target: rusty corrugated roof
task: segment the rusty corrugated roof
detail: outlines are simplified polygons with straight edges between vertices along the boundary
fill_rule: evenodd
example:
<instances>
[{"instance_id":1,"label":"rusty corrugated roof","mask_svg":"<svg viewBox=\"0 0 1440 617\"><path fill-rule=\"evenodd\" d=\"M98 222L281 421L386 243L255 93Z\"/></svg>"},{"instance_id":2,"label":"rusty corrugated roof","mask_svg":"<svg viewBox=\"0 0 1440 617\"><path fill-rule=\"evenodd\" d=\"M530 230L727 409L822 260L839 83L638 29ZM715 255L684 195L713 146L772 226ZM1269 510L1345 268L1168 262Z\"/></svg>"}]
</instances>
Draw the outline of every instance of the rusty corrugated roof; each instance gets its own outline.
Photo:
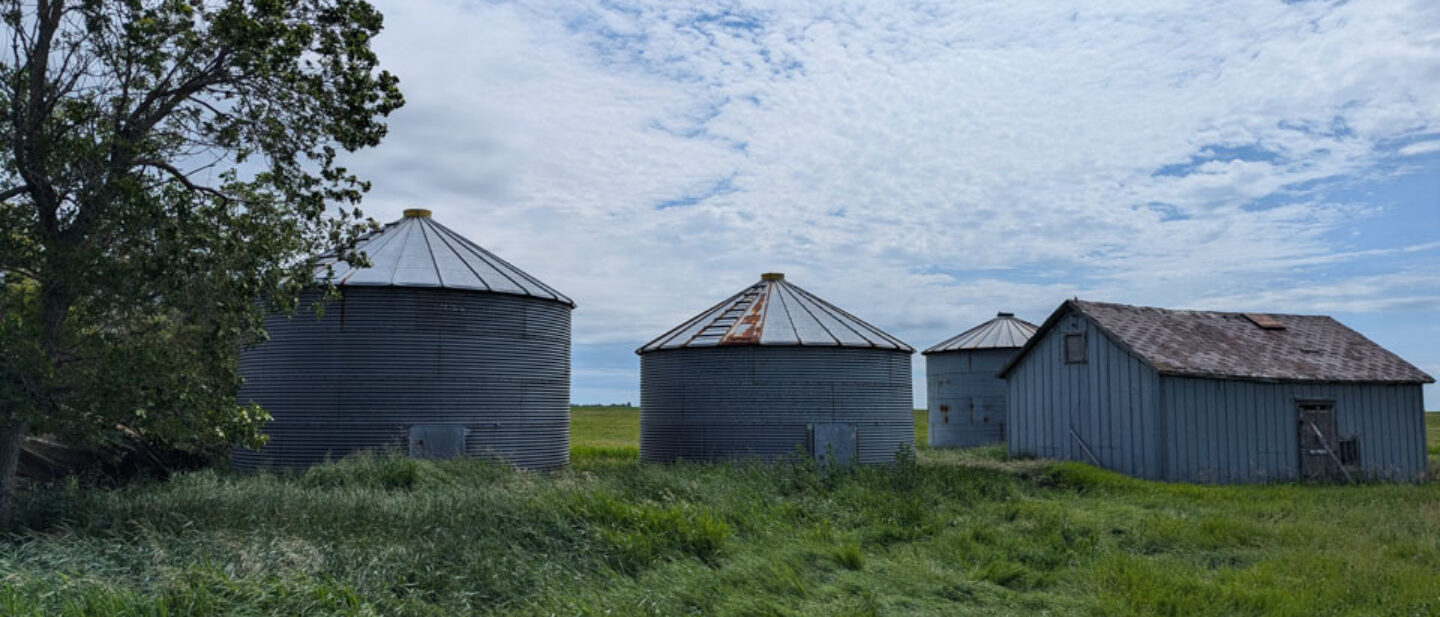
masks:
<instances>
[{"instance_id":1,"label":"rusty corrugated roof","mask_svg":"<svg viewBox=\"0 0 1440 617\"><path fill-rule=\"evenodd\" d=\"M574 306L574 302L568 297L450 229L432 220L427 210L407 210L404 218L390 223L359 241L357 248L368 256L372 266L355 269L331 254L322 256L315 274L318 280L325 281L327 265L334 268L333 281L338 286L443 288L482 291L548 299Z\"/></svg>"},{"instance_id":2,"label":"rusty corrugated roof","mask_svg":"<svg viewBox=\"0 0 1440 617\"><path fill-rule=\"evenodd\" d=\"M925 350L923 354L982 349L1007 348L1020 348L1025 344L1038 328L1035 324L1014 317L1014 313L1000 312L996 317L937 344Z\"/></svg>"},{"instance_id":3,"label":"rusty corrugated roof","mask_svg":"<svg viewBox=\"0 0 1440 617\"><path fill-rule=\"evenodd\" d=\"M745 345L856 347L890 349L912 353L914 349L898 339L802 289L785 281L782 274L766 273L759 282L743 290L638 349L637 353L680 348Z\"/></svg>"},{"instance_id":4,"label":"rusty corrugated roof","mask_svg":"<svg viewBox=\"0 0 1440 617\"><path fill-rule=\"evenodd\" d=\"M1321 315L1266 314L1166 309L1074 300L1065 301L1046 321L1024 349L1000 372L1003 378L1063 316L1073 310L1084 314L1120 345L1162 374L1210 378L1230 378L1269 381L1361 382L1370 383L1433 383L1435 379L1367 338L1330 317Z\"/></svg>"}]
</instances>

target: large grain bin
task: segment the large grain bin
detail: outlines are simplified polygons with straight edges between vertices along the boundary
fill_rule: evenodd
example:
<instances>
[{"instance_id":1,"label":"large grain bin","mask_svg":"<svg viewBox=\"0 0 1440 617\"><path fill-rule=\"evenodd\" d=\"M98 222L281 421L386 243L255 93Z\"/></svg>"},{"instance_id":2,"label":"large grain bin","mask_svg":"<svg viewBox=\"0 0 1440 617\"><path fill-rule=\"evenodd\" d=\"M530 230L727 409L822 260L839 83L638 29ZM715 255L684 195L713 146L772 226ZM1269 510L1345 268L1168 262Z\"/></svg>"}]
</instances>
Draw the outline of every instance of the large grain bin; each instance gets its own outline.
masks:
<instances>
[{"instance_id":1,"label":"large grain bin","mask_svg":"<svg viewBox=\"0 0 1440 617\"><path fill-rule=\"evenodd\" d=\"M1007 408L1007 388L1004 380L997 376L998 372L1024 345L1037 329L1036 325L1014 317L1013 313L1001 312L996 317L923 351L926 358L928 415L928 442L931 447L966 447L1004 442Z\"/></svg>"},{"instance_id":2,"label":"large grain bin","mask_svg":"<svg viewBox=\"0 0 1440 617\"><path fill-rule=\"evenodd\" d=\"M913 444L910 346L773 274L638 349L641 365L641 460L653 462L725 460L752 456L768 460L797 455L812 455L823 462L872 464L894 461L897 453Z\"/></svg>"},{"instance_id":3,"label":"large grain bin","mask_svg":"<svg viewBox=\"0 0 1440 617\"><path fill-rule=\"evenodd\" d=\"M242 353L240 401L259 403L275 418L265 429L270 441L261 451L237 449L232 460L237 467L304 467L366 449L397 451L424 458L470 456L502 459L522 468L554 468L568 464L571 299L433 220L425 210L407 210L404 217L364 239L358 247L368 255L372 266L356 269L326 257L343 297L326 305L321 319L309 309L320 292L306 292L297 315L267 318L268 341Z\"/></svg>"}]
</instances>

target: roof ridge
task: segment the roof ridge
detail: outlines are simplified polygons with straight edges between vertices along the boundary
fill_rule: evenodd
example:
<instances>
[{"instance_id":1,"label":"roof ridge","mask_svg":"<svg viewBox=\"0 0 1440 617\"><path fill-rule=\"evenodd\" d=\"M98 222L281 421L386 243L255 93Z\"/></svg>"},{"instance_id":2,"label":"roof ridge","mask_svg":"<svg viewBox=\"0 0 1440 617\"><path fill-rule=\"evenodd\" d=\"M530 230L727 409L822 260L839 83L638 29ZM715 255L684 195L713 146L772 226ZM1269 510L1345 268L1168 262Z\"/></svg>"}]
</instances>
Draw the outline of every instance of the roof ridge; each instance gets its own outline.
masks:
<instances>
[{"instance_id":1,"label":"roof ridge","mask_svg":"<svg viewBox=\"0 0 1440 617\"><path fill-rule=\"evenodd\" d=\"M460 234L427 216L408 216L384 225L356 239L354 250L367 256L371 265L360 267L344 264L337 249L318 255L313 275L317 283L330 283L340 287L403 287L452 289L530 297L559 302L574 307L574 301L547 284ZM494 284L502 279L510 281L513 288L497 289ZM416 245L412 234L419 234L424 246ZM399 277L401 264L407 265L406 276ZM428 268L419 267L421 261L428 261ZM467 269L474 279L463 274ZM493 272L482 277L482 272Z\"/></svg>"},{"instance_id":2,"label":"roof ridge","mask_svg":"<svg viewBox=\"0 0 1440 617\"><path fill-rule=\"evenodd\" d=\"M1110 340L1160 374L1173 376L1262 381L1357 383L1433 383L1434 379L1412 364L1331 316L1265 313L1285 325L1285 329L1262 328L1239 312L1180 310L1109 303L1086 302L1074 299L1062 302L1030 340L1000 371L1001 378L1009 374L1064 316L1073 311L1085 317Z\"/></svg>"},{"instance_id":3,"label":"roof ridge","mask_svg":"<svg viewBox=\"0 0 1440 617\"><path fill-rule=\"evenodd\" d=\"M891 335L796 285L790 283L777 273L767 273L762 279L707 310L685 321L636 350L640 354L669 349L721 346L814 346L888 349L913 353L913 348ZM722 316L738 308L744 309L735 322L717 323ZM757 297L744 307L737 306L745 294L753 290ZM739 321L748 317L755 327L742 330ZM772 311L770 305L780 302L782 310ZM767 328L766 323L776 319L775 328ZM752 302L764 302L758 311ZM724 327L724 332L714 332L716 327ZM690 334L684 341L677 340L685 334ZM809 340L804 339L807 331L812 335ZM816 336L829 337L817 340Z\"/></svg>"},{"instance_id":4,"label":"roof ridge","mask_svg":"<svg viewBox=\"0 0 1440 617\"><path fill-rule=\"evenodd\" d=\"M1010 349L1023 347L1038 327L1027 321L1015 317L1013 313L1001 313L996 316L939 342L922 352L926 354L987 349ZM1011 339L1020 339L1019 344L1012 344ZM993 330L994 336L988 336Z\"/></svg>"}]
</instances>

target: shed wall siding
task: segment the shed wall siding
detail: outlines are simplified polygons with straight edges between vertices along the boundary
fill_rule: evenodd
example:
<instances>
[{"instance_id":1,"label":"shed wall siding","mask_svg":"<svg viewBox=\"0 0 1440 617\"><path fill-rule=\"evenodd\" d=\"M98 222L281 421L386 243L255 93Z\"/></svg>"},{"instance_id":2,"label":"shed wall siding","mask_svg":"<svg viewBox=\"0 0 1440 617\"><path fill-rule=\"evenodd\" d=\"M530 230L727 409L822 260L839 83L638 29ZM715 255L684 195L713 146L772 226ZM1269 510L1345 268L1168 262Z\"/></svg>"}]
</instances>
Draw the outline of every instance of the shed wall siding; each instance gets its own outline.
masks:
<instances>
[{"instance_id":1,"label":"shed wall siding","mask_svg":"<svg viewBox=\"0 0 1440 617\"><path fill-rule=\"evenodd\" d=\"M1420 385L1267 383L1174 377L1164 377L1164 402L1171 445L1168 459L1169 479L1180 481L1229 483L1240 482L1293 481L1299 476L1297 399L1334 400L1338 437L1357 437L1360 453L1359 474L1367 479L1410 481L1423 477L1427 469Z\"/></svg>"},{"instance_id":2,"label":"shed wall siding","mask_svg":"<svg viewBox=\"0 0 1440 617\"><path fill-rule=\"evenodd\" d=\"M1152 369L1117 345L1082 315L1071 313L1044 336L1008 376L1010 411L1007 426L1007 442L1010 453L1081 461L1142 478L1162 479L1162 441L1158 440L1155 406L1158 377ZM1084 333L1086 337L1086 363L1065 364L1062 357L1064 334ZM1079 443L1083 441L1090 454Z\"/></svg>"}]
</instances>

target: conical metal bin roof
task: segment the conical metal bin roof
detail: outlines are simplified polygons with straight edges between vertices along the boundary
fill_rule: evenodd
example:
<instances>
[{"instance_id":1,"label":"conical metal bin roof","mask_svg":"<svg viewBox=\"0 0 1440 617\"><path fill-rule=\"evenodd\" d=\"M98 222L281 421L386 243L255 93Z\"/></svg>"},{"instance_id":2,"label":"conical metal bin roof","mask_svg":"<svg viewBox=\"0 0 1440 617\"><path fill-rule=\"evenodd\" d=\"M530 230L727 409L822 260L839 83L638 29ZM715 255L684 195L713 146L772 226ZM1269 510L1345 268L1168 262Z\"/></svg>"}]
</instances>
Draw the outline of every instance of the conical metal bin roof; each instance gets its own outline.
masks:
<instances>
[{"instance_id":1,"label":"conical metal bin roof","mask_svg":"<svg viewBox=\"0 0 1440 617\"><path fill-rule=\"evenodd\" d=\"M1021 348L1037 330L1037 325L1014 317L1013 313L999 312L996 317L927 349L922 353L927 354L944 352L1004 348Z\"/></svg>"},{"instance_id":2,"label":"conical metal bin roof","mask_svg":"<svg viewBox=\"0 0 1440 617\"><path fill-rule=\"evenodd\" d=\"M370 267L356 268L342 262L334 253L322 256L316 272L317 280L326 281L328 266L334 269L332 282L339 287L403 287L461 289L533 297L556 301L574 307L574 302L563 294L432 219L428 210L412 209L405 211L404 217L363 238L356 247L372 261Z\"/></svg>"},{"instance_id":3,"label":"conical metal bin roof","mask_svg":"<svg viewBox=\"0 0 1440 617\"><path fill-rule=\"evenodd\" d=\"M637 350L639 354L672 349L727 346L812 346L887 349L913 353L913 347L785 280L782 273L762 274L762 280L673 329Z\"/></svg>"}]
</instances>

